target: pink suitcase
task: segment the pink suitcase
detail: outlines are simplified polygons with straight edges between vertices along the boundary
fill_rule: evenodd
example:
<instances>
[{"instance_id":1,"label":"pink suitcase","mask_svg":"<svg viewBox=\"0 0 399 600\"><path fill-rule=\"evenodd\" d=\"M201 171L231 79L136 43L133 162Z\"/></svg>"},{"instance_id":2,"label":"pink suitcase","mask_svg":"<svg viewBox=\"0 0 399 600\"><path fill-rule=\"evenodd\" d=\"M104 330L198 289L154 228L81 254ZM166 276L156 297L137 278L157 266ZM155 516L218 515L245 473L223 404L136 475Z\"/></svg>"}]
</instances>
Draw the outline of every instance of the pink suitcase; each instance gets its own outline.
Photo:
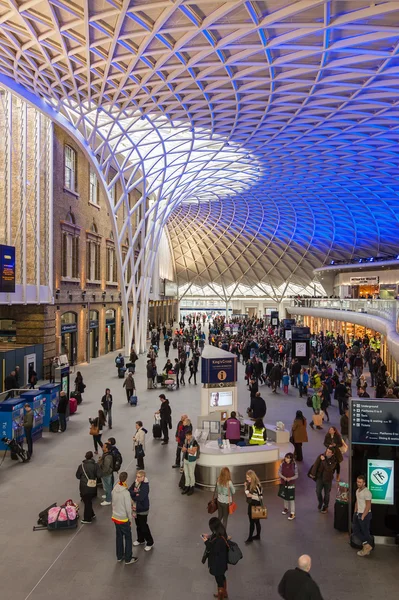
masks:
<instances>
[{"instance_id":1,"label":"pink suitcase","mask_svg":"<svg viewBox=\"0 0 399 600\"><path fill-rule=\"evenodd\" d=\"M77 399L75 398L70 398L69 405L70 403L70 415L74 414L77 410Z\"/></svg>"}]
</instances>

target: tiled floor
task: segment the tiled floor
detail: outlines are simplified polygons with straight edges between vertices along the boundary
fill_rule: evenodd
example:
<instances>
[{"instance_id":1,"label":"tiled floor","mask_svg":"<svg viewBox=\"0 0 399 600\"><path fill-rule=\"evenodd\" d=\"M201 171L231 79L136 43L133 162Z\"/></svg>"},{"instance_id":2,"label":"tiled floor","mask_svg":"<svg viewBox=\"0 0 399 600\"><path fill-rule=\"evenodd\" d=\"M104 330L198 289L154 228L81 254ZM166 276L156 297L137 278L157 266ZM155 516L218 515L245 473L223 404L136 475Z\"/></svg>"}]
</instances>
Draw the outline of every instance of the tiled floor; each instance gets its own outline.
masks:
<instances>
[{"instance_id":1,"label":"tiled floor","mask_svg":"<svg viewBox=\"0 0 399 600\"><path fill-rule=\"evenodd\" d=\"M114 355L107 355L81 368L87 387L83 404L71 419L66 434L47 434L35 447L31 464L22 465L6 460L0 470L0 580L2 600L69 600L135 597L141 600L169 600L185 598L200 600L212 598L215 583L201 562L203 545L200 534L207 531L209 493L198 491L191 497L182 497L177 486L179 474L170 467L174 461L175 443L164 446L152 439L153 412L159 408L158 391L145 391L145 357L140 358L136 379L139 395L138 408L128 406L114 363ZM245 499L241 490L237 495L238 511L231 519L229 531L244 551L244 558L237 566L229 568L228 579L231 600L252 597L278 599L277 585L285 570L292 567L301 553L309 553L313 560L312 574L319 583L325 600L369 600L378 598L396 599L398 548L379 547L369 559L358 558L347 542L347 536L333 530L332 513L321 515L316 509L314 483L306 477L308 469L322 447L324 432L309 430L310 442L304 448L305 461L300 467L300 476L297 486L297 519L290 523L281 514L281 502L277 495L277 488L267 488L265 495L270 517L263 525L262 540L246 548L243 543L248 533ZM149 520L155 543L154 550L147 554L139 547L139 563L127 567L116 562L114 527L110 519L110 507L96 506L97 520L91 525L81 526L74 532L53 533L32 531L38 512L53 502L61 503L68 498L78 498L78 487L75 472L86 451L92 447L87 418L96 414L102 394L108 385L114 396L114 426L112 432L123 455L124 467L132 476L135 471L131 440L136 419L142 419L148 428L146 465L151 487L151 508ZM268 407L267 422L282 420L289 426L298 408L311 413L293 389L288 396L272 396L266 388L262 388ZM175 422L183 411L195 418L199 410L199 386L187 386L169 394ZM248 393L244 385L240 366L240 411L244 412L248 402ZM338 422L338 410L332 407L332 423ZM161 368L165 362L163 353L158 363ZM342 480L346 476L345 463Z\"/></svg>"}]
</instances>

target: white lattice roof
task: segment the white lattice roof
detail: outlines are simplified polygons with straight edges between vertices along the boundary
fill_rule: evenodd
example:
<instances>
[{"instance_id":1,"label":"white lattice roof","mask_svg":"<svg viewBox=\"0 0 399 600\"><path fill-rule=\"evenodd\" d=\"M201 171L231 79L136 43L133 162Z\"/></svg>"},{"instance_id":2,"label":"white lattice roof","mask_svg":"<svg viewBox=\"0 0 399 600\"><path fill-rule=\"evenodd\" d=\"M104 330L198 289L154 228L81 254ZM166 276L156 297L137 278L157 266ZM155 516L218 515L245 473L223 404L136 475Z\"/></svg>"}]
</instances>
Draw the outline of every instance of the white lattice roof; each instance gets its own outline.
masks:
<instances>
[{"instance_id":1,"label":"white lattice roof","mask_svg":"<svg viewBox=\"0 0 399 600\"><path fill-rule=\"evenodd\" d=\"M260 282L278 287L286 279L305 286L312 279L312 269L330 260L398 251L399 2L355 0L266 0L262 1L158 0L26 0L0 0L0 72L45 99L71 121L92 147L105 174L111 163L136 180L141 177L144 195L154 194L159 202L146 217L168 225L179 281L204 285L211 282L226 286L238 282L250 286Z\"/></svg>"}]
</instances>

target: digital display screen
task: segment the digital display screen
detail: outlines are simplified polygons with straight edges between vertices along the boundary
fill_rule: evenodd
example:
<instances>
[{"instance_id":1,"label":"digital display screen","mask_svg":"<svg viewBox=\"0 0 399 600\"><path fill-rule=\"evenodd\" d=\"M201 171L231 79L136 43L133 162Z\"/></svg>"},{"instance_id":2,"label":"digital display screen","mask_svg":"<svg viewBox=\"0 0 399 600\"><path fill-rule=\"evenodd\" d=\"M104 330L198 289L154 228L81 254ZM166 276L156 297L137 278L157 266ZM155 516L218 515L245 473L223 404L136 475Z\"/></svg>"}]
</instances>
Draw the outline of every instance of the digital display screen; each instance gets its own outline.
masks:
<instances>
[{"instance_id":1,"label":"digital display screen","mask_svg":"<svg viewBox=\"0 0 399 600\"><path fill-rule=\"evenodd\" d=\"M394 505L394 460L367 459L367 486L372 495L372 504Z\"/></svg>"},{"instance_id":2,"label":"digital display screen","mask_svg":"<svg viewBox=\"0 0 399 600\"><path fill-rule=\"evenodd\" d=\"M230 391L219 391L215 392L210 392L210 407L214 407L231 406L233 403L233 393Z\"/></svg>"},{"instance_id":3,"label":"digital display screen","mask_svg":"<svg viewBox=\"0 0 399 600\"><path fill-rule=\"evenodd\" d=\"M352 444L373 444L380 445L399 446L399 402L375 399L376 400L366 400L354 399L351 404Z\"/></svg>"},{"instance_id":4,"label":"digital display screen","mask_svg":"<svg viewBox=\"0 0 399 600\"><path fill-rule=\"evenodd\" d=\"M295 345L296 351L296 357L306 357L306 342L296 342L296 347Z\"/></svg>"},{"instance_id":5,"label":"digital display screen","mask_svg":"<svg viewBox=\"0 0 399 600\"><path fill-rule=\"evenodd\" d=\"M15 247L3 245L0 245L0 292L11 293L15 293L15 277L16 273L15 266Z\"/></svg>"}]
</instances>

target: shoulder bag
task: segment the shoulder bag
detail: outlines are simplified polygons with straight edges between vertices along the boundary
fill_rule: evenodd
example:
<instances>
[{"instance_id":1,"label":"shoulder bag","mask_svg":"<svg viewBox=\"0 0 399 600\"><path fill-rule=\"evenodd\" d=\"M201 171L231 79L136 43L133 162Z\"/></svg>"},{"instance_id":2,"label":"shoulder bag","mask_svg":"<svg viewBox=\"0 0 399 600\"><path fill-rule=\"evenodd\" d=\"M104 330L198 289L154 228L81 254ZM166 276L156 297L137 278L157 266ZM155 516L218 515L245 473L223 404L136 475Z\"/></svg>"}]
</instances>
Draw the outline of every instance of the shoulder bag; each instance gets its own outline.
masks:
<instances>
[{"instance_id":1,"label":"shoulder bag","mask_svg":"<svg viewBox=\"0 0 399 600\"><path fill-rule=\"evenodd\" d=\"M260 505L252 505L251 508L251 517L253 520L260 519L266 519L268 515L268 513L267 509L263 504L263 498L264 497L260 496Z\"/></svg>"},{"instance_id":2,"label":"shoulder bag","mask_svg":"<svg viewBox=\"0 0 399 600\"><path fill-rule=\"evenodd\" d=\"M229 481L228 489L229 507L229 515L234 514L237 508L237 504L233 501L232 502L230 487L230 483Z\"/></svg>"},{"instance_id":3,"label":"shoulder bag","mask_svg":"<svg viewBox=\"0 0 399 600\"><path fill-rule=\"evenodd\" d=\"M82 469L84 474L87 479L87 487L91 488L95 488L97 487L97 483L96 479L89 479L84 467L83 462L82 465Z\"/></svg>"},{"instance_id":4,"label":"shoulder bag","mask_svg":"<svg viewBox=\"0 0 399 600\"><path fill-rule=\"evenodd\" d=\"M94 421L93 421L90 426L89 434L95 436L99 435L100 432L99 427L98 420L97 422L97 426Z\"/></svg>"},{"instance_id":5,"label":"shoulder bag","mask_svg":"<svg viewBox=\"0 0 399 600\"><path fill-rule=\"evenodd\" d=\"M348 446L344 440L342 438L342 446L340 448L341 453L344 454L348 451Z\"/></svg>"},{"instance_id":6,"label":"shoulder bag","mask_svg":"<svg viewBox=\"0 0 399 600\"><path fill-rule=\"evenodd\" d=\"M208 513L211 514L215 513L218 509L218 501L216 497L217 483L216 483L212 498L208 503L207 508Z\"/></svg>"},{"instance_id":7,"label":"shoulder bag","mask_svg":"<svg viewBox=\"0 0 399 600\"><path fill-rule=\"evenodd\" d=\"M226 540L227 539L223 538L228 548L227 559L228 564L232 565L236 565L243 557L243 556L242 552L237 543L231 540L226 541Z\"/></svg>"}]
</instances>

